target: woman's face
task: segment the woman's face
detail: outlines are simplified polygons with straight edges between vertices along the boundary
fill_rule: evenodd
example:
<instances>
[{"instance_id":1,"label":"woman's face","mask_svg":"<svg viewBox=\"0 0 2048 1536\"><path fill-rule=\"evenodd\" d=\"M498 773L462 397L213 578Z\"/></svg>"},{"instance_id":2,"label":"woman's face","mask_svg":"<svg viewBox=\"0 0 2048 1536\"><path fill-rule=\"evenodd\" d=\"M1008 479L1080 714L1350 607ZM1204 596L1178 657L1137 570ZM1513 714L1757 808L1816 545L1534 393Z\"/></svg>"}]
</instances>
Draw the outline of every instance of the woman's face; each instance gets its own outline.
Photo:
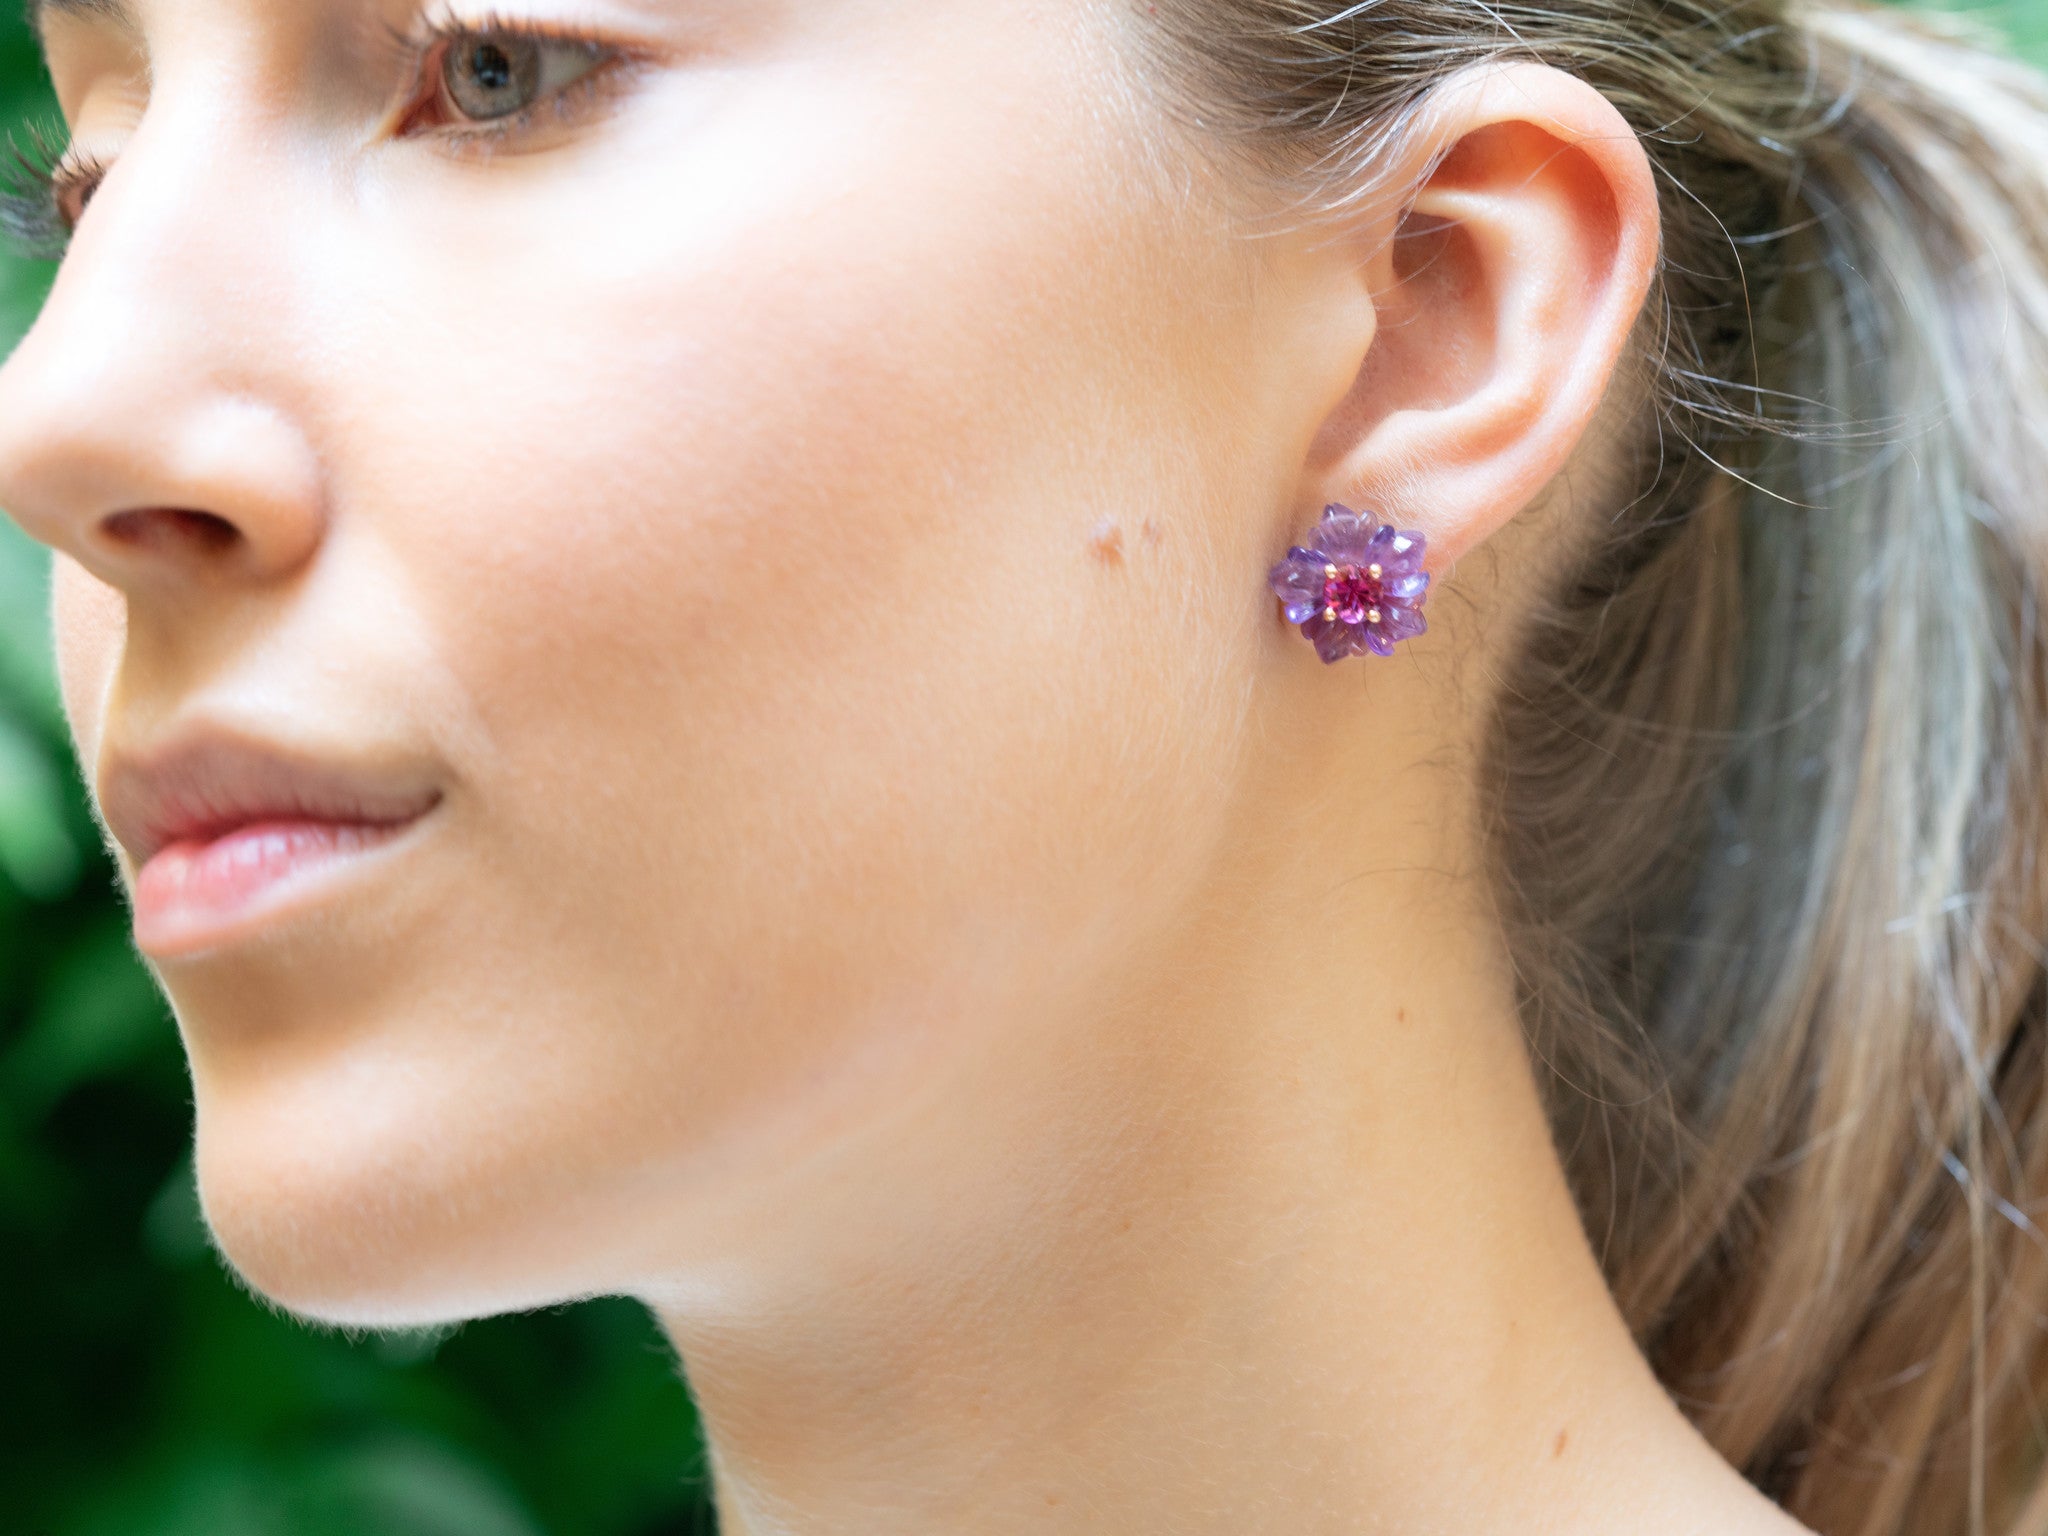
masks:
<instances>
[{"instance_id":1,"label":"woman's face","mask_svg":"<svg viewBox=\"0 0 2048 1536\"><path fill-rule=\"evenodd\" d=\"M1231 236L1119 62L1120 6L1053 0L459 0L133 0L45 7L54 76L81 152L109 161L39 324L0 374L0 501L57 550L54 597L64 697L88 773L207 728L433 788L439 803L396 841L209 930L138 931L174 1005L194 1072L201 1197L223 1251L256 1287L308 1314L376 1323L515 1307L687 1273L785 1199L850 1226L905 1193L853 1175L900 1131L989 1111L949 1096L966 1072L1085 1019L1189 898L1228 818L1254 664L1278 632L1263 578L1304 447L1267 377L1288 315L1261 302L1264 256Z\"/></svg>"}]
</instances>

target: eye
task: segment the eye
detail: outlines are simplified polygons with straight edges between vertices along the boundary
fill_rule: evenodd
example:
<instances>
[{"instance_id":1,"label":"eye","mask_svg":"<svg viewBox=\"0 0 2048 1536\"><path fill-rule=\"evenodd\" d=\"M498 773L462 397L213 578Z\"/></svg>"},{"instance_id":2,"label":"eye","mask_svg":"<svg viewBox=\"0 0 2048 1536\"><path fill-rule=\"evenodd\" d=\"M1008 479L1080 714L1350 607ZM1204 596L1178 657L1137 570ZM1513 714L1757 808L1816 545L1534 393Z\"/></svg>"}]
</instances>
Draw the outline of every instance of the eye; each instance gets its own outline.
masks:
<instances>
[{"instance_id":1,"label":"eye","mask_svg":"<svg viewBox=\"0 0 2048 1536\"><path fill-rule=\"evenodd\" d=\"M81 160L62 169L54 179L58 206L67 226L74 229L93 199L105 174L106 166L97 162Z\"/></svg>"},{"instance_id":2,"label":"eye","mask_svg":"<svg viewBox=\"0 0 2048 1536\"><path fill-rule=\"evenodd\" d=\"M454 42L445 50L440 74L442 87L457 110L472 121L487 121L515 115L578 80L601 61L600 52L593 45L552 42L505 32L476 34Z\"/></svg>"},{"instance_id":3,"label":"eye","mask_svg":"<svg viewBox=\"0 0 2048 1536\"><path fill-rule=\"evenodd\" d=\"M500 26L448 29L428 58L421 96L403 124L407 132L442 127L457 130L509 125L553 101L620 61L619 50L589 39L547 36Z\"/></svg>"}]
</instances>

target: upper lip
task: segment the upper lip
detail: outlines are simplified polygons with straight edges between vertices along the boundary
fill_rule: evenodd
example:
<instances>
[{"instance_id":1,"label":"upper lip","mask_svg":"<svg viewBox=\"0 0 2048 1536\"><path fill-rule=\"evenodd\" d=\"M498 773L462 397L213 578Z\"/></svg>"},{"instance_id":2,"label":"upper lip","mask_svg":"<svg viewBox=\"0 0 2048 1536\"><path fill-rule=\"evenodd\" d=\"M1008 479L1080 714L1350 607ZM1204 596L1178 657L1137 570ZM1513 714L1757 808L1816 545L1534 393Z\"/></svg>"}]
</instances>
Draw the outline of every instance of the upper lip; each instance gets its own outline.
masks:
<instances>
[{"instance_id":1,"label":"upper lip","mask_svg":"<svg viewBox=\"0 0 2048 1536\"><path fill-rule=\"evenodd\" d=\"M187 838L211 840L239 827L266 820L305 820L389 826L414 820L437 804L441 793L416 772L272 744L230 733L210 730L177 738L148 753L110 752L103 767L100 806L110 830L139 867L170 843Z\"/></svg>"}]
</instances>

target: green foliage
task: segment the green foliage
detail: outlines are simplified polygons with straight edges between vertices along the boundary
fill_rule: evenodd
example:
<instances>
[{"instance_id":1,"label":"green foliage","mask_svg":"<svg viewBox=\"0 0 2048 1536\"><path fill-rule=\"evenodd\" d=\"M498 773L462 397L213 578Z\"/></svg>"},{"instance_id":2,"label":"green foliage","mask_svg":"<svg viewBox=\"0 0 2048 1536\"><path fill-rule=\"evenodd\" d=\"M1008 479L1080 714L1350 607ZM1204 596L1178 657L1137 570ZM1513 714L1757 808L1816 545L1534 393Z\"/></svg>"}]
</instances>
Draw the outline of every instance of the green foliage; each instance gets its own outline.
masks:
<instances>
[{"instance_id":1,"label":"green foliage","mask_svg":"<svg viewBox=\"0 0 2048 1536\"><path fill-rule=\"evenodd\" d=\"M188 1083L173 1021L131 946L119 887L70 753L49 654L43 553L0 518L0 1252L0 1362L0 1488L8 1489L4 1528L41 1536L639 1536L711 1530L696 1423L667 1344L633 1303L591 1303L424 1334L347 1338L290 1322L236 1287L210 1246L192 1186ZM0 119L55 119L34 49L13 8L0 6ZM24 331L52 278L47 265L0 259L0 349ZM1968 6L2048 61L2048 0Z\"/></svg>"},{"instance_id":2,"label":"green foliage","mask_svg":"<svg viewBox=\"0 0 2048 1536\"><path fill-rule=\"evenodd\" d=\"M1978 20L1997 39L2003 39L2020 55L2048 68L2048 0L1902 0L1909 8L1953 12Z\"/></svg>"}]
</instances>

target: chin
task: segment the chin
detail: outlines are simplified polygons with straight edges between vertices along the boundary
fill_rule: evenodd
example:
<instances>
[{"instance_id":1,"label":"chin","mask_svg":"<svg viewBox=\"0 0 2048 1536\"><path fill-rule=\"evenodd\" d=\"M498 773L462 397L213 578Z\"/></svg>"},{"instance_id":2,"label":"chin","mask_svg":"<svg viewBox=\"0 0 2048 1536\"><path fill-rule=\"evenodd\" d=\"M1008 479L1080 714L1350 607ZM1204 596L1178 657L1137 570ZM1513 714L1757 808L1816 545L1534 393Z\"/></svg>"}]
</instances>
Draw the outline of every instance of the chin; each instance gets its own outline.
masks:
<instances>
[{"instance_id":1,"label":"chin","mask_svg":"<svg viewBox=\"0 0 2048 1536\"><path fill-rule=\"evenodd\" d=\"M380 1137L372 1127L336 1120L283 1139L253 1116L238 1117L217 1108L199 1114L195 1159L200 1207L212 1244L237 1282L267 1304L310 1323L340 1327L422 1328L530 1309L600 1292L575 1246L548 1235L529 1203L513 1199L520 1184L451 1159L446 1141L423 1147L419 1138Z\"/></svg>"}]
</instances>

